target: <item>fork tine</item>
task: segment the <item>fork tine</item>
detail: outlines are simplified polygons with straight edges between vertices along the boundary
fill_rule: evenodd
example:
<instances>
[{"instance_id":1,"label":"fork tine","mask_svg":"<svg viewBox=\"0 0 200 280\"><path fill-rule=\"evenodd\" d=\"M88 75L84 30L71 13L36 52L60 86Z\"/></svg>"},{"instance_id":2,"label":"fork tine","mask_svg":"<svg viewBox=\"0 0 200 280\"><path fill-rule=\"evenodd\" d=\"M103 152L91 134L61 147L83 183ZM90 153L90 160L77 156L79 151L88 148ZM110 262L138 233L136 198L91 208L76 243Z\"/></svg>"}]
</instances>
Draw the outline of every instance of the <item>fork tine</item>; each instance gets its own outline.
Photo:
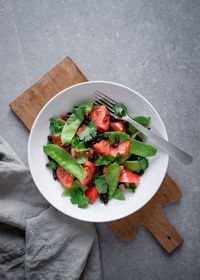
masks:
<instances>
[{"instance_id":1,"label":"fork tine","mask_svg":"<svg viewBox=\"0 0 200 280\"><path fill-rule=\"evenodd\" d=\"M115 113L112 107L112 106L103 99L101 98L102 99L98 99L98 103L100 103L100 105L106 105L106 106L109 111L110 113L111 111L114 115Z\"/></svg>"},{"instance_id":2,"label":"fork tine","mask_svg":"<svg viewBox=\"0 0 200 280\"><path fill-rule=\"evenodd\" d=\"M91 96L91 100L90 98L91 102L92 102L98 105L104 105L102 104L106 105L108 110L110 114L111 115L116 118L114 111L114 110L111 109L109 104L108 104L102 99L96 99L96 97L95 96Z\"/></svg>"},{"instance_id":3,"label":"fork tine","mask_svg":"<svg viewBox=\"0 0 200 280\"><path fill-rule=\"evenodd\" d=\"M94 94L96 97L97 98L102 100L108 104L108 107L109 105L112 109L114 105L115 104L111 102L105 97L100 95L99 93L95 92Z\"/></svg>"},{"instance_id":4,"label":"fork tine","mask_svg":"<svg viewBox=\"0 0 200 280\"><path fill-rule=\"evenodd\" d=\"M101 97L101 98L109 100L107 101L109 102L113 105L118 103L111 98L98 90L96 90L96 94L97 92Z\"/></svg>"}]
</instances>

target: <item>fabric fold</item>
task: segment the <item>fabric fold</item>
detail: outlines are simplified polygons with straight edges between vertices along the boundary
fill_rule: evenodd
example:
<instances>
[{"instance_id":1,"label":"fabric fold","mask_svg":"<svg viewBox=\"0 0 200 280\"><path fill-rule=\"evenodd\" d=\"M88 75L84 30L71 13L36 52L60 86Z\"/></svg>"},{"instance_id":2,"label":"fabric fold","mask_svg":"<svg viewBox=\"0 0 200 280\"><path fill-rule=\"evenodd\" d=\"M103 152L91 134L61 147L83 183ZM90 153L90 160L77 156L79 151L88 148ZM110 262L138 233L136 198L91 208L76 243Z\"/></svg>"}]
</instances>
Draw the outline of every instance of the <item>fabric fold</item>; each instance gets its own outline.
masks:
<instances>
[{"instance_id":1,"label":"fabric fold","mask_svg":"<svg viewBox=\"0 0 200 280\"><path fill-rule=\"evenodd\" d=\"M0 137L0 238L0 279L49 279L65 279L69 280L74 279L102 279L99 249L97 234L93 224L76 220L63 214L48 204L48 203L41 195L35 186L29 171L4 139Z\"/></svg>"}]
</instances>

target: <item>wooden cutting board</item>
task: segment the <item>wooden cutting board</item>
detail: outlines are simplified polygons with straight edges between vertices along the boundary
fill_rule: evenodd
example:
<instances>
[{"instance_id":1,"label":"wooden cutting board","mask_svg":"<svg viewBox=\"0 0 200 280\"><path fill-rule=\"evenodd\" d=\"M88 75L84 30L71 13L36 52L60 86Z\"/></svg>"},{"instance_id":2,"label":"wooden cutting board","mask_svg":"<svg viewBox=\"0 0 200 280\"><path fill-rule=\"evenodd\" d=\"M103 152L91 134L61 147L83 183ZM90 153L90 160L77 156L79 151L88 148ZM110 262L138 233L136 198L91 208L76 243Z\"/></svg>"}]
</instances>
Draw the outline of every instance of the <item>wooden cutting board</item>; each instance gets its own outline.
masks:
<instances>
[{"instance_id":1,"label":"wooden cutting board","mask_svg":"<svg viewBox=\"0 0 200 280\"><path fill-rule=\"evenodd\" d=\"M135 213L128 216L128 217L115 221L107 223L116 235L122 240L127 241L131 241L135 236L137 227L141 225L145 226L165 250L170 253L181 244L183 243L183 239L175 229L169 222L162 211L162 207L164 203L169 202L180 200L182 193L177 185L167 173L159 190L151 200L142 208ZM66 57L54 67L50 70L22 94L13 101L10 106L13 111L30 131L30 129L37 115L45 104L54 96L59 92L66 88L75 84L88 81L85 75L80 70L70 57Z\"/></svg>"}]
</instances>

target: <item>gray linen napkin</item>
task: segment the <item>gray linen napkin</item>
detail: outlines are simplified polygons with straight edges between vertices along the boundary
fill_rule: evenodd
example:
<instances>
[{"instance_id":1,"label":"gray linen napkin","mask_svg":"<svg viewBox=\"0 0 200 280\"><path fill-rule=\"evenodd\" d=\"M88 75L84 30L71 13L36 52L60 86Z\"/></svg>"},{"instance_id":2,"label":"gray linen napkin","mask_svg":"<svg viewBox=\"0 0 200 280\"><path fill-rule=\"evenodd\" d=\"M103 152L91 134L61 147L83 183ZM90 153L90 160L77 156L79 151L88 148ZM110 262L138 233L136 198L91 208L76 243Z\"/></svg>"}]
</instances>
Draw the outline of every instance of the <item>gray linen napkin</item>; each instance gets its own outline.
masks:
<instances>
[{"instance_id":1,"label":"gray linen napkin","mask_svg":"<svg viewBox=\"0 0 200 280\"><path fill-rule=\"evenodd\" d=\"M0 137L0 279L17 279L56 280L87 279L89 280L102 279L101 272L101 266L99 253L98 238L93 224L79 221L66 216L48 204L36 188L27 167L25 167L18 157L4 139Z\"/></svg>"}]
</instances>

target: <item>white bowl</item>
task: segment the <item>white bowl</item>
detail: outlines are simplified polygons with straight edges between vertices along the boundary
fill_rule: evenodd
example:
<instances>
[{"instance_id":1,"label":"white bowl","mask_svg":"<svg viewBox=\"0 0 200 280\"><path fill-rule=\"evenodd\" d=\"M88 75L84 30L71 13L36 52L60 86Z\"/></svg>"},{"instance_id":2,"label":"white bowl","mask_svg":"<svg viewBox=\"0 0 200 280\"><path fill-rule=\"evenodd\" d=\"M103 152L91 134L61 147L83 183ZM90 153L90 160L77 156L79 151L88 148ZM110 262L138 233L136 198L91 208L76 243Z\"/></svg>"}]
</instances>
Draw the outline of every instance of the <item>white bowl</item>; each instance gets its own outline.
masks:
<instances>
[{"instance_id":1,"label":"white bowl","mask_svg":"<svg viewBox=\"0 0 200 280\"><path fill-rule=\"evenodd\" d=\"M128 111L132 116L143 115L151 117L150 126L152 130L167 140L168 139L165 127L159 115L152 105L143 97L140 94L129 88L115 83L100 81L93 81L75 85L62 91L50 100L43 108L38 115L34 123L29 137L28 148L28 160L31 173L34 181L39 190L49 203L65 214L77 219L92 222L104 222L116 220L122 218L135 212L146 204L158 190L165 176L168 164L168 155L158 149L156 156L149 158L149 167L142 177L135 193L125 192L126 200L122 201L114 199L110 200L106 206L98 200L93 204L84 209L81 209L71 203L69 198L61 196L63 189L62 185L58 181L54 181L51 172L45 166L47 161L47 157L43 150L43 146L47 141L47 135L49 135L49 119L52 117L59 117L60 115L72 110L72 106L78 106L89 101L89 97L97 90L105 93L117 101L124 103L127 107ZM147 142L155 146L157 145L149 140Z\"/></svg>"}]
</instances>

